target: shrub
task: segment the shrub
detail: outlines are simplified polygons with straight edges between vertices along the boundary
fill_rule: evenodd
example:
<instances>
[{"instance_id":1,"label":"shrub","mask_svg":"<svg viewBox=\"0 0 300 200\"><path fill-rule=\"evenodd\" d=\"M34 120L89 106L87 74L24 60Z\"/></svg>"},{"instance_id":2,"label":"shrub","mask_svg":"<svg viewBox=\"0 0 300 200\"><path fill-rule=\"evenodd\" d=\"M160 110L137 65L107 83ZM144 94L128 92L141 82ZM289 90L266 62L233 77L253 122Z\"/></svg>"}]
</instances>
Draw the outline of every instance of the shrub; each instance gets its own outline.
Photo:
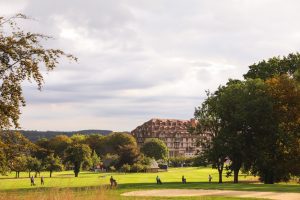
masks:
<instances>
[{"instance_id":1,"label":"shrub","mask_svg":"<svg viewBox=\"0 0 300 200\"><path fill-rule=\"evenodd\" d=\"M131 168L132 167L128 164L125 164L121 167L121 171L126 173L129 172L130 172Z\"/></svg>"},{"instance_id":2,"label":"shrub","mask_svg":"<svg viewBox=\"0 0 300 200\"><path fill-rule=\"evenodd\" d=\"M110 166L109 168L111 172L117 171L116 170L116 168L114 166Z\"/></svg>"},{"instance_id":3,"label":"shrub","mask_svg":"<svg viewBox=\"0 0 300 200\"><path fill-rule=\"evenodd\" d=\"M140 172L144 171L146 166L143 165L139 163L134 163L131 167L131 172Z\"/></svg>"}]
</instances>

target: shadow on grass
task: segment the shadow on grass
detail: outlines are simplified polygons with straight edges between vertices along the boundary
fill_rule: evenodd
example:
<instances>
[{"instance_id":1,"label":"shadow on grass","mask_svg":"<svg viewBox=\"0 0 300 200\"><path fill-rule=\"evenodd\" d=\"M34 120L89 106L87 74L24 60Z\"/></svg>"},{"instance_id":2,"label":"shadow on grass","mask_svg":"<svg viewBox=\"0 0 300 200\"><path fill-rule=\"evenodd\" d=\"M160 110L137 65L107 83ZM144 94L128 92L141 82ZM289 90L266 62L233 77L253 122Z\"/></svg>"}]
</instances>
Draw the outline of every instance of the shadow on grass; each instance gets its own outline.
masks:
<instances>
[{"instance_id":1,"label":"shadow on grass","mask_svg":"<svg viewBox=\"0 0 300 200\"><path fill-rule=\"evenodd\" d=\"M127 190L132 190L153 189L208 189L229 190L254 191L260 191L281 192L296 192L300 193L300 187L299 185L295 185L273 184L274 185L268 184L261 184L241 183L237 184L231 183L226 183L220 184L216 183L198 182L193 182L185 184L180 183L176 182L168 182L161 185L150 183L126 184L120 184L118 188L118 189Z\"/></svg>"},{"instance_id":2,"label":"shadow on grass","mask_svg":"<svg viewBox=\"0 0 300 200\"><path fill-rule=\"evenodd\" d=\"M242 183L237 184L231 183L222 183L224 184L201 182L193 182L185 184L180 183L176 182L167 182L160 185L153 183L133 183L119 184L118 188L110 190L118 193L121 193L129 191L140 190L163 189L206 189L227 190L250 191L273 192L287 192L300 193L300 185L276 184L264 184ZM76 192L88 191L106 189L104 190L109 190L109 185L99 185L100 186L76 187L48 187L30 188L26 188L14 190L10 189L11 190L4 190L0 191L0 193L4 192L5 193L13 193L42 192L46 192L53 189L58 192L65 190L70 190Z\"/></svg>"}]
</instances>

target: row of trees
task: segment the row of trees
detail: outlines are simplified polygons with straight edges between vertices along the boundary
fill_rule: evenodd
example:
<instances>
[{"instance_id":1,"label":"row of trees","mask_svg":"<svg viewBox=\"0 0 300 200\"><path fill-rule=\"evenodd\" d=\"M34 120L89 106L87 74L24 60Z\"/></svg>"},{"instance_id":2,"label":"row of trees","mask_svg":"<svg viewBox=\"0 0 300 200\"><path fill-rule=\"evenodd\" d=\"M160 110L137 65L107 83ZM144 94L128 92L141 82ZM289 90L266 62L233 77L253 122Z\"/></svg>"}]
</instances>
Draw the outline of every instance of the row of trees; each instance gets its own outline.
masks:
<instances>
[{"instance_id":1,"label":"row of trees","mask_svg":"<svg viewBox=\"0 0 300 200\"><path fill-rule=\"evenodd\" d=\"M234 174L234 182L237 183L240 170L259 176L261 181L271 184L275 182L284 181L288 181L291 177L300 175L300 87L299 82L300 58L300 54L296 53L283 58L277 57L250 66L250 70L244 76L245 80L229 80L225 86L221 86L213 93L207 92L207 98L195 112L195 117L199 122L194 131L202 136L200 143L204 150L201 156L207 160L215 168L219 170L219 182L222 183L222 173L225 166L228 175ZM223 164L228 161L228 165Z\"/></svg>"},{"instance_id":2,"label":"row of trees","mask_svg":"<svg viewBox=\"0 0 300 200\"><path fill-rule=\"evenodd\" d=\"M107 136L103 136L99 134L87 135L83 135L77 134L70 137L63 135L59 135L51 139L42 139L34 143L31 142L21 134L17 132L3 132L0 136L0 173L4 174L11 171L15 171L18 178L20 172L25 171L29 172L29 177L31 172L35 172L36 177L42 169L49 171L51 176L53 171L59 171L64 169L73 169L76 177L77 177L81 169L94 169L100 166L108 170L118 170L126 172L133 171L133 172L144 171L150 164L153 159L160 160L166 160L168 156L168 150L165 144L161 141L157 139L153 139L146 141L145 145L139 150L134 137L126 133L112 133Z\"/></svg>"}]
</instances>

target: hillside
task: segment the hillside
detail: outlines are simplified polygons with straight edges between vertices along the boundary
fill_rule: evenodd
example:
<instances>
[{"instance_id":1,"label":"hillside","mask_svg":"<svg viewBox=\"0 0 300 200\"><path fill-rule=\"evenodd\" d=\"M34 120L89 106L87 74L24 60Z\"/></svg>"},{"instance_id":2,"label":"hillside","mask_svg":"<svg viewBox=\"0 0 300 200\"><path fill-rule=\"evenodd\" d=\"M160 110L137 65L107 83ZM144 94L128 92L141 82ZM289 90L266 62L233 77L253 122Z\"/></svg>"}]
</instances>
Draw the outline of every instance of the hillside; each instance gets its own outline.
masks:
<instances>
[{"instance_id":1,"label":"hillside","mask_svg":"<svg viewBox=\"0 0 300 200\"><path fill-rule=\"evenodd\" d=\"M44 131L26 130L20 130L21 133L30 140L34 142L42 138L48 138L48 139L56 136L57 135L64 135L71 136L75 134L81 134L85 135L98 134L107 135L113 131L109 130L83 130L66 132L62 131Z\"/></svg>"}]
</instances>

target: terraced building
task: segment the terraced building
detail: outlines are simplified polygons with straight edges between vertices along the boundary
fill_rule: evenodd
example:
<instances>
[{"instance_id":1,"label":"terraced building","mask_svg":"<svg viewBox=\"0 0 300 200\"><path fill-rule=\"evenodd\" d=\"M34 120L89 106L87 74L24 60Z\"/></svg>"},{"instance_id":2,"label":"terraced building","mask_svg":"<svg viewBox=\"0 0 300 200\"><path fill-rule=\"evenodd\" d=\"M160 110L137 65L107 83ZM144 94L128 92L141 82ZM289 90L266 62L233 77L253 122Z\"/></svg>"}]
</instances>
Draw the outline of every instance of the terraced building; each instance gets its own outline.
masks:
<instances>
[{"instance_id":1,"label":"terraced building","mask_svg":"<svg viewBox=\"0 0 300 200\"><path fill-rule=\"evenodd\" d=\"M196 125L196 121L193 119L189 120L167 119L152 119L134 129L131 133L136 139L139 146L143 145L143 144L147 138L158 138L165 142L165 143L169 149L169 156L172 157L182 156L189 157L193 157L201 149L196 145L198 137L199 136L189 133L188 128Z\"/></svg>"}]
</instances>

